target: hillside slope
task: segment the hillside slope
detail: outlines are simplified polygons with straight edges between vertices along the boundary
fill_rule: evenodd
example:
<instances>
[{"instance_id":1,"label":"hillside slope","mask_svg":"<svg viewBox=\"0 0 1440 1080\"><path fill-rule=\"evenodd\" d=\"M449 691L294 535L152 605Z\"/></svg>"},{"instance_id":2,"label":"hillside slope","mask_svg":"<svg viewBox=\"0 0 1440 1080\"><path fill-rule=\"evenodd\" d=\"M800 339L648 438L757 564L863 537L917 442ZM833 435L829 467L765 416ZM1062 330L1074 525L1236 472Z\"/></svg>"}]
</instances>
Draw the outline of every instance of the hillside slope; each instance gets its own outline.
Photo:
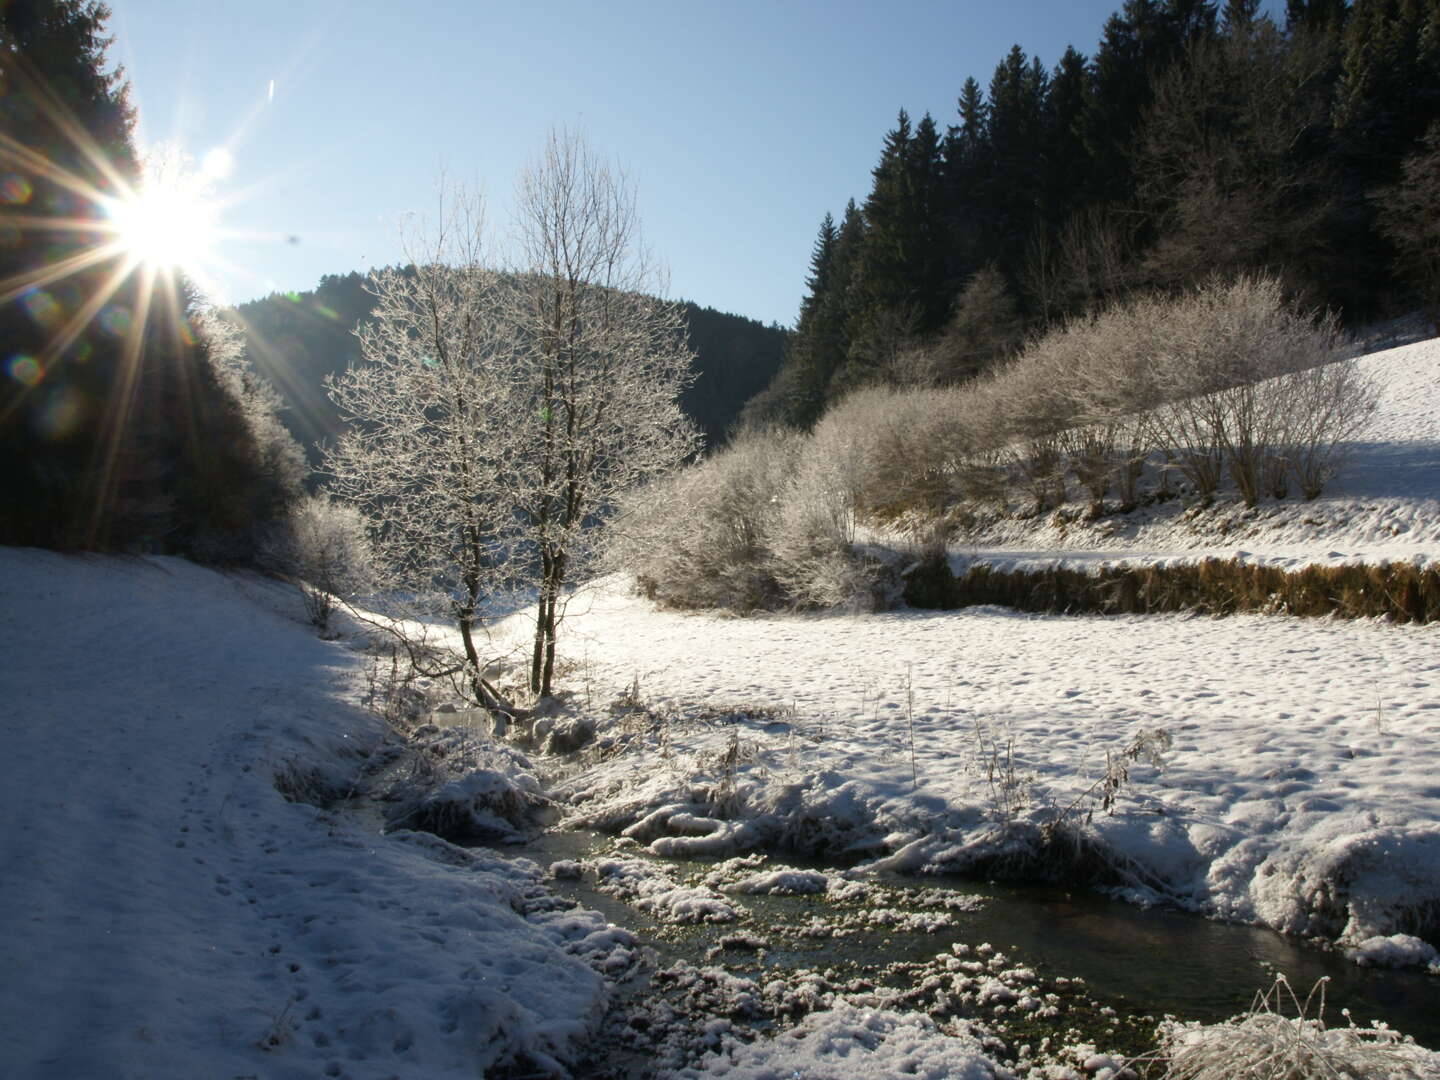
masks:
<instances>
[{"instance_id":1,"label":"hillside slope","mask_svg":"<svg viewBox=\"0 0 1440 1080\"><path fill-rule=\"evenodd\" d=\"M1440 559L1440 339L1431 339L1363 356L1357 364L1379 389L1379 407L1365 431L1345 449L1337 475L1317 500L1267 500L1248 510L1232 492L1207 509L1176 499L1125 514L1088 521L1078 504L1039 517L984 520L951 551L957 569L977 560L1004 570L1048 565L1082 566L1099 562L1151 562L1173 558L1233 557L1280 566L1344 562L1414 561L1423 566Z\"/></svg>"}]
</instances>

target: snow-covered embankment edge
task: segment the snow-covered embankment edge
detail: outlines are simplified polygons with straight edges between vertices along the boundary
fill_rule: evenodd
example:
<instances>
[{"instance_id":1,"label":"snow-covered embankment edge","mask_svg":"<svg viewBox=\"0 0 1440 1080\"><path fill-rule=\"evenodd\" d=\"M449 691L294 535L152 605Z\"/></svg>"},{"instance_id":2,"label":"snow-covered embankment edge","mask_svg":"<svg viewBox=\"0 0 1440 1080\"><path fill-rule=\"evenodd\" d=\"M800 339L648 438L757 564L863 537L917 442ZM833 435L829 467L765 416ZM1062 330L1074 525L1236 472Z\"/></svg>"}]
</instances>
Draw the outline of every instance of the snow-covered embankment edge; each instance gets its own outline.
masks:
<instances>
[{"instance_id":1,"label":"snow-covered embankment edge","mask_svg":"<svg viewBox=\"0 0 1440 1080\"><path fill-rule=\"evenodd\" d=\"M4 745L0 819L6 822L0 905L9 915L7 974L0 992L0 1032L9 1065L32 1077L137 1073L195 1075L472 1077L506 1062L555 1071L583 1051L607 1003L606 979L634 960L634 939L592 912L568 910L544 887L539 866L458 848L421 832L374 835L338 814L281 794L343 794L387 743L385 724L364 706L364 657L341 644L316 640L291 590L255 577L218 574L175 559L115 559L0 548L0 737Z\"/></svg>"}]
</instances>

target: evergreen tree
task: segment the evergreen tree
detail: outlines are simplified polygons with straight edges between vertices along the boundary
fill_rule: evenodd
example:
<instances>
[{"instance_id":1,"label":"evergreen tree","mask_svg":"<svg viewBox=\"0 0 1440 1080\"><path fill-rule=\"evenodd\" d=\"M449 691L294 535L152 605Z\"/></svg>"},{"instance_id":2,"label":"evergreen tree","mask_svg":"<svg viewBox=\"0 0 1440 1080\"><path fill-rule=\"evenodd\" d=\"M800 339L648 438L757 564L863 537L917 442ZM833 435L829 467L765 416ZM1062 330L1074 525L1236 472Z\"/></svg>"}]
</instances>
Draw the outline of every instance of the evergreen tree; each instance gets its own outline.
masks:
<instances>
[{"instance_id":1,"label":"evergreen tree","mask_svg":"<svg viewBox=\"0 0 1440 1080\"><path fill-rule=\"evenodd\" d=\"M1286 0L1286 28L1292 31L1303 29L1308 31L1341 32L1349 12L1348 0Z\"/></svg>"},{"instance_id":2,"label":"evergreen tree","mask_svg":"<svg viewBox=\"0 0 1440 1080\"><path fill-rule=\"evenodd\" d=\"M808 295L803 298L797 330L803 331L807 322L811 320L827 293L832 274L834 254L838 233L832 216L828 211L824 217L812 252L809 276L806 280Z\"/></svg>"},{"instance_id":3,"label":"evergreen tree","mask_svg":"<svg viewBox=\"0 0 1440 1080\"><path fill-rule=\"evenodd\" d=\"M1043 148L1041 204L1044 221L1049 228L1056 228L1081 205L1081 197L1086 187L1090 163L1083 132L1089 71L1086 57L1070 46L1065 52L1050 77L1044 104L1041 144Z\"/></svg>"},{"instance_id":4,"label":"evergreen tree","mask_svg":"<svg viewBox=\"0 0 1440 1080\"><path fill-rule=\"evenodd\" d=\"M1226 0L1222 13L1222 25L1226 34L1231 35L1244 30L1252 26L1259 11L1259 0Z\"/></svg>"},{"instance_id":5,"label":"evergreen tree","mask_svg":"<svg viewBox=\"0 0 1440 1080\"><path fill-rule=\"evenodd\" d=\"M278 513L297 493L287 478L268 466L256 432L187 319L195 299L183 279L171 286L148 267L132 267L113 239L105 204L134 195L141 179L131 139L132 115L121 73L106 66L104 26L110 12L96 0L14 0L0 6L0 162L5 172L0 228L0 337L6 353L0 381L0 506L0 541L72 548L172 551L226 559L247 559L257 514Z\"/></svg>"},{"instance_id":6,"label":"evergreen tree","mask_svg":"<svg viewBox=\"0 0 1440 1080\"><path fill-rule=\"evenodd\" d=\"M1392 259L1376 243L1377 227L1372 192L1399 181L1402 159L1415 151L1424 132L1440 115L1440 0L1356 0L1346 21L1341 41L1341 67L1335 105L1335 151L1341 172L1342 209L1337 225L1337 246L1346 253L1345 283L1355 315L1383 314L1390 304Z\"/></svg>"},{"instance_id":7,"label":"evergreen tree","mask_svg":"<svg viewBox=\"0 0 1440 1080\"><path fill-rule=\"evenodd\" d=\"M1154 222L1156 237L1145 262L1149 278L1162 286L1183 285L1216 274L1286 269L1293 278L1309 277L1314 288L1323 289L1326 272L1324 231L1329 212L1325 172L1297 152L1311 129L1325 121L1325 88L1310 83L1292 61L1297 57L1282 34L1268 19L1238 25L1230 35L1193 44L1186 58L1157 81L1153 105L1147 112L1136 152L1138 187L1143 206Z\"/></svg>"},{"instance_id":8,"label":"evergreen tree","mask_svg":"<svg viewBox=\"0 0 1440 1080\"><path fill-rule=\"evenodd\" d=\"M859 289L863 307L854 313L852 333L863 337L871 325L879 321L880 312L903 305L913 286L910 275L914 236L918 226L912 183L912 128L908 114L902 109L898 115L896 127L886 134L879 161L872 172L872 189L863 206L866 233L861 249Z\"/></svg>"},{"instance_id":9,"label":"evergreen tree","mask_svg":"<svg viewBox=\"0 0 1440 1080\"><path fill-rule=\"evenodd\" d=\"M94 497L107 398L121 359L114 339L75 322L76 316L114 270L114 260L69 273L104 241L102 197L116 193L117 183L134 183L138 170L130 140L133 118L121 72L107 67L104 28L109 12L102 4L77 0L17 0L0 6L0 164L6 175L0 210L0 341L4 341L0 382L0 506L0 542L80 546L93 516L86 502Z\"/></svg>"},{"instance_id":10,"label":"evergreen tree","mask_svg":"<svg viewBox=\"0 0 1440 1080\"><path fill-rule=\"evenodd\" d=\"M1151 100L1154 82L1193 44L1215 34L1216 17L1213 3L1195 0L1126 0L1121 12L1113 14L1107 22L1095 60L1086 131L1087 145L1095 162L1091 200L1098 202L1127 202L1133 193L1132 148L1139 122Z\"/></svg>"},{"instance_id":11,"label":"evergreen tree","mask_svg":"<svg viewBox=\"0 0 1440 1080\"><path fill-rule=\"evenodd\" d=\"M942 327L948 313L951 296L948 268L949 238L946 223L943 142L933 119L927 112L917 126L908 157L910 216L915 223L909 260L913 267L914 292L911 301L918 312L919 333L928 334Z\"/></svg>"},{"instance_id":12,"label":"evergreen tree","mask_svg":"<svg viewBox=\"0 0 1440 1080\"><path fill-rule=\"evenodd\" d=\"M843 314L836 300L837 256L842 231L835 226L833 216L827 211L813 247L807 284L796 326L786 346L783 363L771 385L745 405L741 418L741 427L765 427L775 424L805 427L813 423L823 409L828 383L843 361ZM847 219L859 217L853 199L847 208Z\"/></svg>"},{"instance_id":13,"label":"evergreen tree","mask_svg":"<svg viewBox=\"0 0 1440 1080\"><path fill-rule=\"evenodd\" d=\"M896 128L887 134L879 163L873 172L874 183L863 209L865 229L859 251L860 263L851 290L857 302L846 321L848 338L846 385L857 385L875 376L915 335L929 333L943 325L949 300L946 289L946 254L948 249L943 218L944 190L940 138L933 119L927 114L912 131L908 115L901 109Z\"/></svg>"},{"instance_id":14,"label":"evergreen tree","mask_svg":"<svg viewBox=\"0 0 1440 1080\"><path fill-rule=\"evenodd\" d=\"M991 234L988 239L988 254L1004 270L1012 273L1022 252L1025 239L1039 219L1042 202L1044 174L1040 166L1045 154L1045 101L1049 75L1037 58L1032 64L1017 44L993 73L988 96L987 134L993 165L985 200L990 212Z\"/></svg>"},{"instance_id":15,"label":"evergreen tree","mask_svg":"<svg viewBox=\"0 0 1440 1080\"><path fill-rule=\"evenodd\" d=\"M788 414L789 423L807 429L820 417L826 404L840 393L843 381L840 377L850 357L852 341L851 330L855 312L862 303L862 265L869 229L863 212L853 199L848 202L836 237L827 290L819 306L810 351L801 355L804 378L800 384L801 394Z\"/></svg>"},{"instance_id":16,"label":"evergreen tree","mask_svg":"<svg viewBox=\"0 0 1440 1080\"><path fill-rule=\"evenodd\" d=\"M1337 99L1337 125L1356 164L1375 182L1393 180L1401 160L1440 113L1440 0L1356 0L1346 25L1343 42L1343 67Z\"/></svg>"},{"instance_id":17,"label":"evergreen tree","mask_svg":"<svg viewBox=\"0 0 1440 1080\"><path fill-rule=\"evenodd\" d=\"M981 87L972 76L965 80L958 100L959 126L950 129L943 143L941 169L949 250L946 276L952 281L964 281L985 262L986 238L991 230L984 194L989 190L992 162L986 134L988 110Z\"/></svg>"},{"instance_id":18,"label":"evergreen tree","mask_svg":"<svg viewBox=\"0 0 1440 1080\"><path fill-rule=\"evenodd\" d=\"M1163 12L1165 31L1168 39L1164 44L1164 52L1160 58L1161 67L1175 61L1194 45L1213 39L1218 29L1216 5L1212 0L1166 0Z\"/></svg>"},{"instance_id":19,"label":"evergreen tree","mask_svg":"<svg viewBox=\"0 0 1440 1080\"><path fill-rule=\"evenodd\" d=\"M1130 197L1132 186L1129 158L1132 137L1150 97L1150 70L1154 65L1154 42L1158 13L1155 0L1127 0L1122 12L1113 13L1106 22L1094 62L1085 127L1086 147L1095 166L1087 202L1125 202Z\"/></svg>"},{"instance_id":20,"label":"evergreen tree","mask_svg":"<svg viewBox=\"0 0 1440 1080\"><path fill-rule=\"evenodd\" d=\"M930 349L933 381L939 384L955 384L971 379L996 366L1008 357L1023 338L1024 325L1003 275L992 265L983 268L974 275L956 298L952 319Z\"/></svg>"},{"instance_id":21,"label":"evergreen tree","mask_svg":"<svg viewBox=\"0 0 1440 1080\"><path fill-rule=\"evenodd\" d=\"M1397 253L1397 267L1403 280L1422 305L1436 333L1440 335L1440 120L1432 125L1417 151L1403 160L1400 182L1375 193L1381 229Z\"/></svg>"}]
</instances>

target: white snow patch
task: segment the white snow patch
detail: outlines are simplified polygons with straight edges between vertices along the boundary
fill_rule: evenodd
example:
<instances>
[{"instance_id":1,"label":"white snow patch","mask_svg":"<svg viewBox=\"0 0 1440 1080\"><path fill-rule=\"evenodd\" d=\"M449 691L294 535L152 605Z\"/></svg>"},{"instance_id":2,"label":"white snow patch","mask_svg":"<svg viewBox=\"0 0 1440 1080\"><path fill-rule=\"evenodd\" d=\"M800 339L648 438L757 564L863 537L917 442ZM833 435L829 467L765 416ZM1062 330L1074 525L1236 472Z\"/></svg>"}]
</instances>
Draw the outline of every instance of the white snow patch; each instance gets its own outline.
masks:
<instances>
[{"instance_id":1,"label":"white snow patch","mask_svg":"<svg viewBox=\"0 0 1440 1080\"><path fill-rule=\"evenodd\" d=\"M789 869L781 869L752 875L725 887L724 892L740 895L791 895L812 894L825 892L829 883L828 876L820 872Z\"/></svg>"},{"instance_id":2,"label":"white snow patch","mask_svg":"<svg viewBox=\"0 0 1440 1080\"><path fill-rule=\"evenodd\" d=\"M1440 955L1434 947L1411 935L1395 934L1388 936L1376 936L1365 939L1346 952L1346 957L1360 966L1392 968L1411 967L1428 967L1440 973Z\"/></svg>"},{"instance_id":3,"label":"white snow patch","mask_svg":"<svg viewBox=\"0 0 1440 1080\"><path fill-rule=\"evenodd\" d=\"M734 1080L884 1080L901 1075L925 1080L992 1080L1001 1075L972 1035L962 1032L946 1034L927 1017L842 1003L829 1010L813 1013L793 1028L769 1040L747 1045L730 1045L720 1053L704 1060L697 1068L679 1073L684 1077L725 1077Z\"/></svg>"},{"instance_id":4,"label":"white snow patch","mask_svg":"<svg viewBox=\"0 0 1440 1080\"><path fill-rule=\"evenodd\" d=\"M599 889L627 901L667 922L682 923L720 923L736 921L741 912L721 894L707 886L692 887L678 884L665 869L643 859L625 858L603 858L593 860Z\"/></svg>"}]
</instances>

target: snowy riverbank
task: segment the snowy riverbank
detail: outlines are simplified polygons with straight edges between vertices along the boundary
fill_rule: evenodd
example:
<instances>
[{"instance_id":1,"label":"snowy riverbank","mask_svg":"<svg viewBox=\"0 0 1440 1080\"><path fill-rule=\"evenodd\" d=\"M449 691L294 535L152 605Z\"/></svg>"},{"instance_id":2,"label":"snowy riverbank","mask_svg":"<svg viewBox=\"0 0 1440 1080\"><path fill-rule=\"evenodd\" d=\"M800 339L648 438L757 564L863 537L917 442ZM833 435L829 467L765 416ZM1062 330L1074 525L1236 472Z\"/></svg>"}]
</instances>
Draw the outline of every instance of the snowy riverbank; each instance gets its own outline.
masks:
<instances>
[{"instance_id":1,"label":"snowy riverbank","mask_svg":"<svg viewBox=\"0 0 1440 1080\"><path fill-rule=\"evenodd\" d=\"M1166 901L1209 914L1357 945L1375 936L1424 931L1440 908L1440 799L1429 751L1440 732L1440 660L1435 628L1245 616L1218 621L1174 616L1043 618L984 608L958 612L736 619L664 613L619 590L597 594L572 627L572 649L584 640L582 668L611 697L637 680L648 717L618 716L600 734L617 740L629 726L638 746L583 770L560 786L575 823L629 833L661 854L722 854L766 845L882 857L881 866L912 871L997 871L1026 860L1047 828L1084 843L1098 877L1137 902Z\"/></svg>"},{"instance_id":2,"label":"snowy riverbank","mask_svg":"<svg viewBox=\"0 0 1440 1080\"><path fill-rule=\"evenodd\" d=\"M596 1025L608 993L596 969L632 942L590 912L557 912L537 869L459 850L423 834L373 835L334 815L283 798L275 783L343 792L385 743L386 729L361 703L363 658L339 644L318 641L302 621L296 592L251 578L225 576L176 560L65 557L31 550L0 549L0 822L0 907L7 915L4 973L0 988L0 1073L19 1078L189 1076L474 1078L496 1063L527 1060L536 1068L573 1055Z\"/></svg>"}]
</instances>

